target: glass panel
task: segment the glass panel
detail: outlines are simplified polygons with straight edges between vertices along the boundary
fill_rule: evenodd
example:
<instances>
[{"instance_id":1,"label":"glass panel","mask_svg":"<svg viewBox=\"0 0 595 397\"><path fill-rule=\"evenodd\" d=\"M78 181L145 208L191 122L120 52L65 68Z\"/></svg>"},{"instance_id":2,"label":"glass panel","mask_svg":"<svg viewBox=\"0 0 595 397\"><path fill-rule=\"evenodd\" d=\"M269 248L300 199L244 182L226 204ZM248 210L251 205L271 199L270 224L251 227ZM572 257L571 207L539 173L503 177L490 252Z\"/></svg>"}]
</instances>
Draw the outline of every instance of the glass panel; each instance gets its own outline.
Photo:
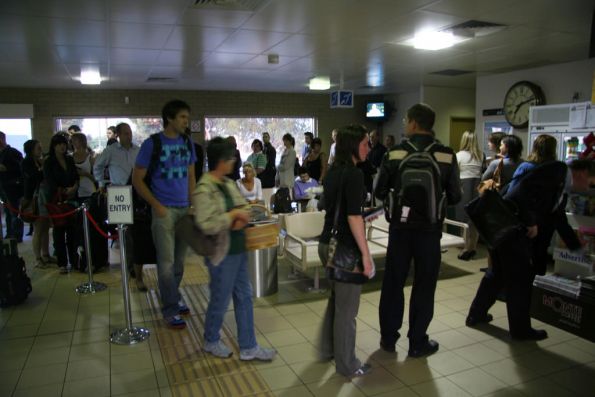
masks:
<instances>
[{"instance_id":1,"label":"glass panel","mask_svg":"<svg viewBox=\"0 0 595 397\"><path fill-rule=\"evenodd\" d=\"M66 131L70 125L78 125L87 137L89 147L99 154L105 147L107 143L107 127L114 126L122 122L128 123L131 127L133 134L133 143L139 145L152 134L162 130L162 119L157 116L150 116L146 117L118 117L98 118L68 117L56 118L56 131Z\"/></svg>"},{"instance_id":2,"label":"glass panel","mask_svg":"<svg viewBox=\"0 0 595 397\"><path fill-rule=\"evenodd\" d=\"M31 139L31 119L0 119L0 130L6 134L6 138L7 144L21 152L24 157L23 145L27 140Z\"/></svg>"},{"instance_id":3,"label":"glass panel","mask_svg":"<svg viewBox=\"0 0 595 397\"><path fill-rule=\"evenodd\" d=\"M275 148L277 152L277 164L279 163L284 147L282 140L283 134L290 133L296 140L295 151L300 158L304 142L304 132L311 131L316 137L315 124L315 118L307 118L255 117L252 118L240 117L205 117L205 139L208 140L216 136L234 136L243 161L252 153L251 144L254 139L258 139L262 141L262 132L269 132L271 139L271 143Z\"/></svg>"}]
</instances>

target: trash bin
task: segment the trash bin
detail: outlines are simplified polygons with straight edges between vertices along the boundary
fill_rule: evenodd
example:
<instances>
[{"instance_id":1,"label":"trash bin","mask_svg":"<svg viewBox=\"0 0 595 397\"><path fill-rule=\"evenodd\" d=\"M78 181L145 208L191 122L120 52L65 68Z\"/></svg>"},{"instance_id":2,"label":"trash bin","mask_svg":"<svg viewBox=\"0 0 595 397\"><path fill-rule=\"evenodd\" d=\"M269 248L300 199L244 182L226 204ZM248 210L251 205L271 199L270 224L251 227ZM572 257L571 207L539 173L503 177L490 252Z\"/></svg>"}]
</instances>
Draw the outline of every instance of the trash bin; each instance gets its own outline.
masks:
<instances>
[{"instance_id":1,"label":"trash bin","mask_svg":"<svg viewBox=\"0 0 595 397\"><path fill-rule=\"evenodd\" d=\"M248 252L248 269L253 290L253 297L262 297L274 294L278 291L278 271L277 254L278 246L274 246Z\"/></svg>"},{"instance_id":2,"label":"trash bin","mask_svg":"<svg viewBox=\"0 0 595 397\"><path fill-rule=\"evenodd\" d=\"M269 210L262 206L251 206L254 207L261 207L266 211L265 220L252 221L245 230L246 236L246 247L248 251L248 268L253 290L253 296L260 297L272 295L278 291L277 266L277 254L279 243L279 223L278 219L272 219Z\"/></svg>"}]
</instances>

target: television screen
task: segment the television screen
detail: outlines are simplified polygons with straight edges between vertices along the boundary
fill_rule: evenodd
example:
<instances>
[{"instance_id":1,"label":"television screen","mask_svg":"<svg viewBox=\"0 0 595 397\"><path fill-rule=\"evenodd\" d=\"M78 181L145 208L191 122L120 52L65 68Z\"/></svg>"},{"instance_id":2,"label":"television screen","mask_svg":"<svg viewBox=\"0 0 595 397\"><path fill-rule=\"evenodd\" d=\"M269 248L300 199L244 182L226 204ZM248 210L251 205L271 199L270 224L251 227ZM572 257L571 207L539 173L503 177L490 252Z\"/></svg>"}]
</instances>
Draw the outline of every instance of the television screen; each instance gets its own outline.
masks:
<instances>
[{"instance_id":1,"label":"television screen","mask_svg":"<svg viewBox=\"0 0 595 397\"><path fill-rule=\"evenodd\" d=\"M383 102L368 102L367 105L366 113L366 117L371 118L381 118L385 117L385 103Z\"/></svg>"}]
</instances>

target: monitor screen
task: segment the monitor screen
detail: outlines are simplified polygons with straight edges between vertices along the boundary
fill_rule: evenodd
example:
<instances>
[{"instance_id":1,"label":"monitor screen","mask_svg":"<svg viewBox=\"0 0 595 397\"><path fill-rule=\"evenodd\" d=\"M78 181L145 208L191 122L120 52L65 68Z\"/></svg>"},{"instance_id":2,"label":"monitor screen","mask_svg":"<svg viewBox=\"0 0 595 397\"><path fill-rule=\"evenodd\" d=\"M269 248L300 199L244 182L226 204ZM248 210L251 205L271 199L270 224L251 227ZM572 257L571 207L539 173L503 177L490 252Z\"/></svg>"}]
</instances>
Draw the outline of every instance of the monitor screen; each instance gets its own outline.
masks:
<instances>
[{"instance_id":1,"label":"monitor screen","mask_svg":"<svg viewBox=\"0 0 595 397\"><path fill-rule=\"evenodd\" d=\"M367 105L366 113L366 117L371 118L381 118L385 117L385 103L383 102L368 102Z\"/></svg>"}]
</instances>

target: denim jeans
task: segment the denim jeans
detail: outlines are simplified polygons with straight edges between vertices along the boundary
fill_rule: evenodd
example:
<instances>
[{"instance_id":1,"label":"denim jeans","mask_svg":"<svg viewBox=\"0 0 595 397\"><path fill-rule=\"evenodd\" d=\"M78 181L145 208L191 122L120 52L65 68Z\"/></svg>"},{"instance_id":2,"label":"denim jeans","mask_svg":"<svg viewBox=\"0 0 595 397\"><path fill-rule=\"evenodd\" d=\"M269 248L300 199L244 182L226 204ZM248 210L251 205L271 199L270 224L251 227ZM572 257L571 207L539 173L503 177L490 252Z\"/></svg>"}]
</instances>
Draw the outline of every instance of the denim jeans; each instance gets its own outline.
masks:
<instances>
[{"instance_id":1,"label":"denim jeans","mask_svg":"<svg viewBox=\"0 0 595 397\"><path fill-rule=\"evenodd\" d=\"M178 220L188 213L188 208L176 208L168 207L166 216L162 218L157 217L154 210L152 212L152 235L156 250L157 258L158 283L162 306L162 313L165 318L174 316L178 314L178 302L182 299L179 290L179 286L182 280L184 268L183 268L187 245L181 241L176 241L175 236L175 226Z\"/></svg>"},{"instance_id":2,"label":"denim jeans","mask_svg":"<svg viewBox=\"0 0 595 397\"><path fill-rule=\"evenodd\" d=\"M227 310L231 298L233 297L236 324L238 331L238 343L241 350L251 349L257 346L254 329L252 293L252 287L250 283L247 269L248 263L246 253L227 255L219 265L213 266L207 257L206 263L209 270L210 280L209 288L210 292L210 297L206 315L204 336L207 343L217 342L220 338L220 331L223 323L224 315Z\"/></svg>"}]
</instances>

